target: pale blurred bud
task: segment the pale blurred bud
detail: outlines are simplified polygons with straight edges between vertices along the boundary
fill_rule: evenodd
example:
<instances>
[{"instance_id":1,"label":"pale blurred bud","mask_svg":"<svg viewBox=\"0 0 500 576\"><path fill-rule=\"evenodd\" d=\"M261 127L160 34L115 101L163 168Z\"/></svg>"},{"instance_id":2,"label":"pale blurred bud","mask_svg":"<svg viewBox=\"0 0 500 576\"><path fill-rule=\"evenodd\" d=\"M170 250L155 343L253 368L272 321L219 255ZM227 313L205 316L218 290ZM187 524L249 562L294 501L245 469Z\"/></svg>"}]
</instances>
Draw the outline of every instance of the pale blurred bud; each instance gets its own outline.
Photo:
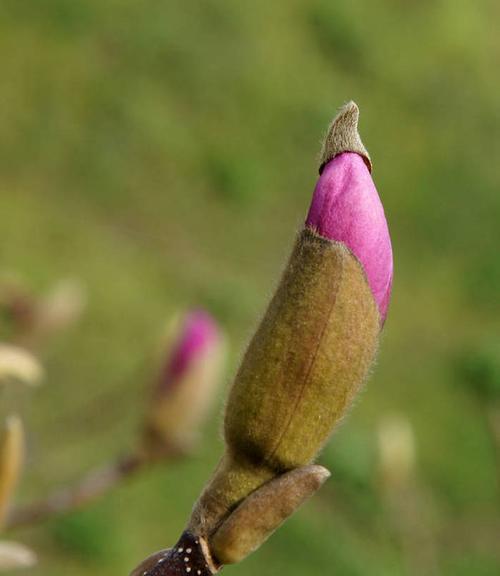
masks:
<instances>
[{"instance_id":1,"label":"pale blurred bud","mask_svg":"<svg viewBox=\"0 0 500 576\"><path fill-rule=\"evenodd\" d=\"M198 432L212 405L215 395L225 354L224 338L215 320L204 310L193 310L177 319L172 331L170 350L162 365L147 416L145 440L147 452L158 453L188 449L196 439Z\"/></svg>"},{"instance_id":2,"label":"pale blurred bud","mask_svg":"<svg viewBox=\"0 0 500 576\"><path fill-rule=\"evenodd\" d=\"M43 368L37 359L29 352L17 346L5 344L0 344L0 383L4 383L10 380L18 381L28 385L36 385L40 383L44 374Z\"/></svg>"},{"instance_id":3,"label":"pale blurred bud","mask_svg":"<svg viewBox=\"0 0 500 576\"><path fill-rule=\"evenodd\" d=\"M32 567L36 564L37 560L36 554L32 550L21 544L14 542L0 541L0 571L4 571L22 568L27 568Z\"/></svg>"},{"instance_id":4,"label":"pale blurred bud","mask_svg":"<svg viewBox=\"0 0 500 576\"><path fill-rule=\"evenodd\" d=\"M35 332L45 335L63 330L75 323L79 320L85 308L87 300L86 292L84 287L78 280L69 278L58 281L51 289L47 295L42 298L38 305L35 321Z\"/></svg>"},{"instance_id":5,"label":"pale blurred bud","mask_svg":"<svg viewBox=\"0 0 500 576\"><path fill-rule=\"evenodd\" d=\"M18 416L12 415L7 418L4 427L0 441L0 527L4 524L12 496L18 482L23 464L24 454L24 431L22 421Z\"/></svg>"},{"instance_id":6,"label":"pale blurred bud","mask_svg":"<svg viewBox=\"0 0 500 576\"><path fill-rule=\"evenodd\" d=\"M381 419L378 426L378 448L379 470L382 483L384 488L388 491L402 487L408 484L411 480L414 472L416 460L416 450L414 433L412 425L406 416L400 415L391 415Z\"/></svg>"}]
</instances>

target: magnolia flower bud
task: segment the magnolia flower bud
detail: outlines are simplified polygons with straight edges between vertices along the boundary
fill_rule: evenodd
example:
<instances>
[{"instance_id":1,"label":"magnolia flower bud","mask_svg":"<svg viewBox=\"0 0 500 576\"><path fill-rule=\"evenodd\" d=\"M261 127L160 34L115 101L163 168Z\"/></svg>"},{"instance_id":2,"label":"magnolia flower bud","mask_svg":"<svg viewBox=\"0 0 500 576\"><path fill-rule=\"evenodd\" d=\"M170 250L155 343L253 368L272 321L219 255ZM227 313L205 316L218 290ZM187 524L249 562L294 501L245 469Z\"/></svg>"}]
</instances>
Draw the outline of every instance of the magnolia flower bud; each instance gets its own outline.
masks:
<instances>
[{"instance_id":1,"label":"magnolia flower bud","mask_svg":"<svg viewBox=\"0 0 500 576\"><path fill-rule=\"evenodd\" d=\"M358 108L350 102L341 111L331 126L323 147L319 180L304 228L299 234L289 261L273 298L245 354L228 399L224 426L226 450L216 471L194 508L187 531L197 541L206 543L216 565L240 560L254 549L326 479L329 472L309 467L360 389L372 365L390 294L392 263L391 247L382 207L370 175L371 164L357 132ZM144 575L166 576L177 573L171 555L163 567L148 567Z\"/></svg>"},{"instance_id":2,"label":"magnolia flower bud","mask_svg":"<svg viewBox=\"0 0 500 576\"><path fill-rule=\"evenodd\" d=\"M185 315L175 324L171 349L161 368L157 383L147 417L146 434L147 449L156 453L166 451L187 449L195 439L201 424L209 411L220 375L224 353L223 336L215 320L207 313L201 310L194 310Z\"/></svg>"}]
</instances>

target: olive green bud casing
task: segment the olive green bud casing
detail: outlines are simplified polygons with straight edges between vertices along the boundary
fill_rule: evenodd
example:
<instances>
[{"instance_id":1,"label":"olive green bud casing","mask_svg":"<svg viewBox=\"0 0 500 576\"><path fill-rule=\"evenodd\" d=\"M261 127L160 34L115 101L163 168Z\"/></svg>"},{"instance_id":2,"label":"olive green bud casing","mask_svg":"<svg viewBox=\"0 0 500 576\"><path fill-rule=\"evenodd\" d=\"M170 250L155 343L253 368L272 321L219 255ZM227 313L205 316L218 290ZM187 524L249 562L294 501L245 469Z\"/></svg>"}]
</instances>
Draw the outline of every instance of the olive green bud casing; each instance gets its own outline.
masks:
<instances>
[{"instance_id":1,"label":"olive green bud casing","mask_svg":"<svg viewBox=\"0 0 500 576\"><path fill-rule=\"evenodd\" d=\"M378 310L360 264L344 245L332 242L307 229L300 234L279 287L259 328L249 347L230 394L226 411L225 438L230 451L278 472L309 464L326 441L365 379L376 350L379 328Z\"/></svg>"},{"instance_id":2,"label":"olive green bud casing","mask_svg":"<svg viewBox=\"0 0 500 576\"><path fill-rule=\"evenodd\" d=\"M379 312L361 265L343 244L330 241L305 228L298 236L295 246L278 288L258 329L248 348L230 393L226 409L225 426L226 453L214 476L195 507L190 525L192 531L209 535L236 505L251 492L276 475L310 463L326 441L365 380L376 352L380 323Z\"/></svg>"}]
</instances>

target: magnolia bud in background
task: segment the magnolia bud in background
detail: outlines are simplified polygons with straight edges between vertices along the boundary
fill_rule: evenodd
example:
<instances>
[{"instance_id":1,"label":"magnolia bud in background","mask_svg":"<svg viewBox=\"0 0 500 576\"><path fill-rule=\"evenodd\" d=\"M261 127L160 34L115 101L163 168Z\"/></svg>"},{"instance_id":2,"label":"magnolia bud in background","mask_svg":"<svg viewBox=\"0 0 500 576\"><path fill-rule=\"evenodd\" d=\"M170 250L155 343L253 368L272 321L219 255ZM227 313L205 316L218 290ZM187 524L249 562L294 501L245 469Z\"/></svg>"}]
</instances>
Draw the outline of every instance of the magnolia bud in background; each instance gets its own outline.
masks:
<instances>
[{"instance_id":1,"label":"magnolia bud in background","mask_svg":"<svg viewBox=\"0 0 500 576\"><path fill-rule=\"evenodd\" d=\"M170 331L170 346L159 373L147 415L144 445L146 452L150 455L187 450L197 438L198 432L212 405L220 378L225 354L224 337L215 320L204 310L192 310L176 319Z\"/></svg>"},{"instance_id":2,"label":"magnolia bud in background","mask_svg":"<svg viewBox=\"0 0 500 576\"><path fill-rule=\"evenodd\" d=\"M0 527L4 524L5 520L13 493L17 485L21 472L24 456L24 431L22 422L18 416L9 416L5 423L0 442Z\"/></svg>"},{"instance_id":3,"label":"magnolia bud in background","mask_svg":"<svg viewBox=\"0 0 500 576\"><path fill-rule=\"evenodd\" d=\"M38 385L42 380L44 373L42 366L36 358L29 352L19 347L6 344L0 344L0 385L9 381L15 381L30 385Z\"/></svg>"},{"instance_id":4,"label":"magnolia bud in background","mask_svg":"<svg viewBox=\"0 0 500 576\"><path fill-rule=\"evenodd\" d=\"M416 457L415 439L412 426L408 418L402 415L385 416L378 424L377 436L379 473L383 489L388 492L407 486L412 480L414 473Z\"/></svg>"}]
</instances>

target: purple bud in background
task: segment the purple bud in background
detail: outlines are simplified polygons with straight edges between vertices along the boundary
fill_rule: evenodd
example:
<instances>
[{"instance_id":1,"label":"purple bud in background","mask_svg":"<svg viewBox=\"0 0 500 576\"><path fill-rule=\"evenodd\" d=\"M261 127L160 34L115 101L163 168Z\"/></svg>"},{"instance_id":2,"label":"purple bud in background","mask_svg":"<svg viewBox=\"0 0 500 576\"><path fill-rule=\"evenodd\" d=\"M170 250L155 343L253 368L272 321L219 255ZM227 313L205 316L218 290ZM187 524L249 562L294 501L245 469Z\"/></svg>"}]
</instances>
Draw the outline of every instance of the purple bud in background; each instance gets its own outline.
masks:
<instances>
[{"instance_id":1,"label":"purple bud in background","mask_svg":"<svg viewBox=\"0 0 500 576\"><path fill-rule=\"evenodd\" d=\"M383 324L385 319L390 298L393 273L393 263L391 242L383 207L371 176L369 159L360 141L354 146L351 142L349 147L360 152L342 151L342 143L335 142L335 128L347 118L356 129L359 112L355 103L349 103L343 108L330 129L330 150L324 150L320 177L316 185L311 205L306 220L306 225L323 237L345 244L363 266L370 287L378 306Z\"/></svg>"},{"instance_id":2,"label":"purple bud in background","mask_svg":"<svg viewBox=\"0 0 500 576\"><path fill-rule=\"evenodd\" d=\"M144 447L149 456L161 455L168 451L183 451L191 446L196 439L200 427L206 417L213 402L217 385L219 381L224 355L224 337L214 318L202 310L192 310L176 318L170 329L168 351L160 369L159 375L148 412L144 440Z\"/></svg>"},{"instance_id":3,"label":"purple bud in background","mask_svg":"<svg viewBox=\"0 0 500 576\"><path fill-rule=\"evenodd\" d=\"M192 364L211 351L213 347L217 347L221 337L218 326L213 318L205 310L198 309L186 313L180 324L172 349L163 367L158 388L158 394L161 395L176 385L189 370Z\"/></svg>"}]
</instances>

